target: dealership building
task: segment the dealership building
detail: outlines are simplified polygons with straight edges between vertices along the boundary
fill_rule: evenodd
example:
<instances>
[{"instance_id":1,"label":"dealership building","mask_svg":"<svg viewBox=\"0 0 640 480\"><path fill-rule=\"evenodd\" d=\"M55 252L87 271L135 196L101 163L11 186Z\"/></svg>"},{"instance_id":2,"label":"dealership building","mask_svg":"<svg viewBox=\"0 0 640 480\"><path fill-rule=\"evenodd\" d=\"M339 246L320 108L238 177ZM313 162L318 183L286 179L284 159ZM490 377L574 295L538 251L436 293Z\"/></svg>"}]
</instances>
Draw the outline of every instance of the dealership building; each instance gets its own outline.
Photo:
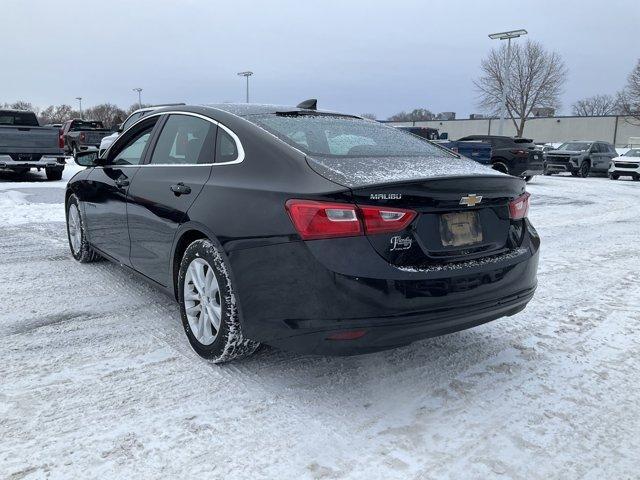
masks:
<instances>
[{"instance_id":1,"label":"dealership building","mask_svg":"<svg viewBox=\"0 0 640 480\"><path fill-rule=\"evenodd\" d=\"M540 143L561 142L572 140L595 140L611 142L617 147L640 146L640 120L632 117L617 115L605 116L571 116L533 117L527 120L523 136ZM471 118L469 119L440 119L427 121L409 122L389 122L394 125L413 126L420 126L438 129L440 133L448 133L450 139L454 140L469 135L497 135L500 121L496 118ZM515 136L516 131L511 119L505 119L504 135Z\"/></svg>"}]
</instances>

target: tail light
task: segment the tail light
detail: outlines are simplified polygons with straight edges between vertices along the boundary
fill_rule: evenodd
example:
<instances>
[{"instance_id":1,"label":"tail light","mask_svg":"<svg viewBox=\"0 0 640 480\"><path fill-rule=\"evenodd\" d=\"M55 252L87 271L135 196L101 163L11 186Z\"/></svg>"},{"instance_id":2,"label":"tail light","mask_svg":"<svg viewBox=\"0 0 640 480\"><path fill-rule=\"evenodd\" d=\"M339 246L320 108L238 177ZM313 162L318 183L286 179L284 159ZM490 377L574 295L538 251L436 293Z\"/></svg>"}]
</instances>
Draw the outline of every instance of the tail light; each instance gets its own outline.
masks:
<instances>
[{"instance_id":1,"label":"tail light","mask_svg":"<svg viewBox=\"0 0 640 480\"><path fill-rule=\"evenodd\" d=\"M516 149L514 150L510 150L510 152L518 156L523 156L528 155L528 152L525 150L520 149Z\"/></svg>"},{"instance_id":2,"label":"tail light","mask_svg":"<svg viewBox=\"0 0 640 480\"><path fill-rule=\"evenodd\" d=\"M64 141L63 130L61 127L59 130L58 144L59 148L64 148Z\"/></svg>"},{"instance_id":3,"label":"tail light","mask_svg":"<svg viewBox=\"0 0 640 480\"><path fill-rule=\"evenodd\" d=\"M80 141L84 142L86 138L86 137L85 133L80 133L80 136L79 134Z\"/></svg>"},{"instance_id":4,"label":"tail light","mask_svg":"<svg viewBox=\"0 0 640 480\"><path fill-rule=\"evenodd\" d=\"M351 204L324 202L294 199L286 201L286 208L297 231L304 240L357 236L368 234L376 234L394 232L405 229L416 216L416 212L409 210L383 207L365 206L361 207Z\"/></svg>"},{"instance_id":5,"label":"tail light","mask_svg":"<svg viewBox=\"0 0 640 480\"><path fill-rule=\"evenodd\" d=\"M509 202L509 208L510 218L513 220L517 220L522 219L527 217L529 209L529 199L530 195L527 191L524 194Z\"/></svg>"}]
</instances>

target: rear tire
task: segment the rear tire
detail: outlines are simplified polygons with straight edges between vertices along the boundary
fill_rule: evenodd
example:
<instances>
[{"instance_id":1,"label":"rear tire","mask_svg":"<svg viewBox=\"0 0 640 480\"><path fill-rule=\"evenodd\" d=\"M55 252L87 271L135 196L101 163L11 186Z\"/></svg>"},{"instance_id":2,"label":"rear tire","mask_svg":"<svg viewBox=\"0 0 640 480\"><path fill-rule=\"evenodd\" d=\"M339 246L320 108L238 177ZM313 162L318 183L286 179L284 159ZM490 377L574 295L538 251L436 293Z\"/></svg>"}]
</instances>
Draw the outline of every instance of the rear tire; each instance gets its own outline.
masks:
<instances>
[{"instance_id":1,"label":"rear tire","mask_svg":"<svg viewBox=\"0 0 640 480\"><path fill-rule=\"evenodd\" d=\"M502 173L509 174L509 172L508 168L506 164L500 161L496 161L492 163L492 168Z\"/></svg>"},{"instance_id":2,"label":"rear tire","mask_svg":"<svg viewBox=\"0 0 640 480\"><path fill-rule=\"evenodd\" d=\"M183 256L178 274L178 293L182 322L189 342L197 354L215 363L224 363L250 355L259 347L259 343L246 338L243 334L236 297L229 273L230 268L220 251L210 240L202 239L194 242L188 246Z\"/></svg>"},{"instance_id":3,"label":"rear tire","mask_svg":"<svg viewBox=\"0 0 640 480\"><path fill-rule=\"evenodd\" d=\"M60 180L62 179L63 169L54 169L46 168L45 171L47 179L51 181Z\"/></svg>"},{"instance_id":4,"label":"rear tire","mask_svg":"<svg viewBox=\"0 0 640 480\"><path fill-rule=\"evenodd\" d=\"M68 233L69 246L73 257L80 263L87 263L95 261L101 257L93 251L87 239L85 224L84 220L78 199L75 195L71 195L68 200L66 206L67 233Z\"/></svg>"}]
</instances>

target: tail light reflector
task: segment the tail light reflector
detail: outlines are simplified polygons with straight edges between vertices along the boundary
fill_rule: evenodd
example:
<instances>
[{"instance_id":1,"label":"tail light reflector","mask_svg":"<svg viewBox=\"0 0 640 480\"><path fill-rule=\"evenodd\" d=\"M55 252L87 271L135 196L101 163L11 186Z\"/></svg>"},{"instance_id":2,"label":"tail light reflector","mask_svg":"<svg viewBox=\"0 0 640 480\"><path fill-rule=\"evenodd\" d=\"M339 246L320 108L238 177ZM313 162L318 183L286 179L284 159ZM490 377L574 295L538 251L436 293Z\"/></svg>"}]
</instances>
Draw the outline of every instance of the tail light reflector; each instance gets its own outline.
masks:
<instances>
[{"instance_id":1,"label":"tail light reflector","mask_svg":"<svg viewBox=\"0 0 640 480\"><path fill-rule=\"evenodd\" d=\"M527 191L524 194L509 202L509 208L510 218L514 220L522 219L527 217L529 209L529 199L530 195Z\"/></svg>"},{"instance_id":2,"label":"tail light reflector","mask_svg":"<svg viewBox=\"0 0 640 480\"><path fill-rule=\"evenodd\" d=\"M395 232L405 229L416 217L416 212L410 210L384 207L360 206L349 204L292 199L286 202L286 208L295 227L303 240L307 240L354 236Z\"/></svg>"}]
</instances>

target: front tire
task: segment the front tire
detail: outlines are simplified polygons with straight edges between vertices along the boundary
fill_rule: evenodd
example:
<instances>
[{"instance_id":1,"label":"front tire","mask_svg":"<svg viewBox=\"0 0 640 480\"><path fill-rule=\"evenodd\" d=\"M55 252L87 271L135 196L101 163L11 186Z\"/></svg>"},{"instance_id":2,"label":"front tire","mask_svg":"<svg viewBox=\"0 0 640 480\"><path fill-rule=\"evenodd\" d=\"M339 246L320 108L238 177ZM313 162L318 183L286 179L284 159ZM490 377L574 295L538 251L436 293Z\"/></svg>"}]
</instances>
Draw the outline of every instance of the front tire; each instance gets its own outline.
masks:
<instances>
[{"instance_id":1,"label":"front tire","mask_svg":"<svg viewBox=\"0 0 640 480\"><path fill-rule=\"evenodd\" d=\"M609 173L609 178L612 180L617 180L619 179L619 175L614 173Z\"/></svg>"},{"instance_id":2,"label":"front tire","mask_svg":"<svg viewBox=\"0 0 640 480\"><path fill-rule=\"evenodd\" d=\"M194 241L186 250L181 261L178 277L178 295L183 326L190 344L197 354L216 363L224 363L250 355L259 347L259 343L244 337L240 320L235 294L229 273L230 268L217 247L208 239Z\"/></svg>"},{"instance_id":3,"label":"front tire","mask_svg":"<svg viewBox=\"0 0 640 480\"><path fill-rule=\"evenodd\" d=\"M590 170L590 166L589 162L585 161L583 161L580 166L578 173L578 175L582 178L586 178L589 176Z\"/></svg>"},{"instance_id":4,"label":"front tire","mask_svg":"<svg viewBox=\"0 0 640 480\"><path fill-rule=\"evenodd\" d=\"M496 161L492 164L492 168L502 173L509 174L508 166L504 163L500 161Z\"/></svg>"},{"instance_id":5,"label":"front tire","mask_svg":"<svg viewBox=\"0 0 640 480\"><path fill-rule=\"evenodd\" d=\"M75 195L71 195L67 202L66 214L68 239L71 252L74 258L81 263L87 263L92 262L98 259L99 255L95 253L89 244L87 238L85 224L78 199Z\"/></svg>"}]
</instances>

